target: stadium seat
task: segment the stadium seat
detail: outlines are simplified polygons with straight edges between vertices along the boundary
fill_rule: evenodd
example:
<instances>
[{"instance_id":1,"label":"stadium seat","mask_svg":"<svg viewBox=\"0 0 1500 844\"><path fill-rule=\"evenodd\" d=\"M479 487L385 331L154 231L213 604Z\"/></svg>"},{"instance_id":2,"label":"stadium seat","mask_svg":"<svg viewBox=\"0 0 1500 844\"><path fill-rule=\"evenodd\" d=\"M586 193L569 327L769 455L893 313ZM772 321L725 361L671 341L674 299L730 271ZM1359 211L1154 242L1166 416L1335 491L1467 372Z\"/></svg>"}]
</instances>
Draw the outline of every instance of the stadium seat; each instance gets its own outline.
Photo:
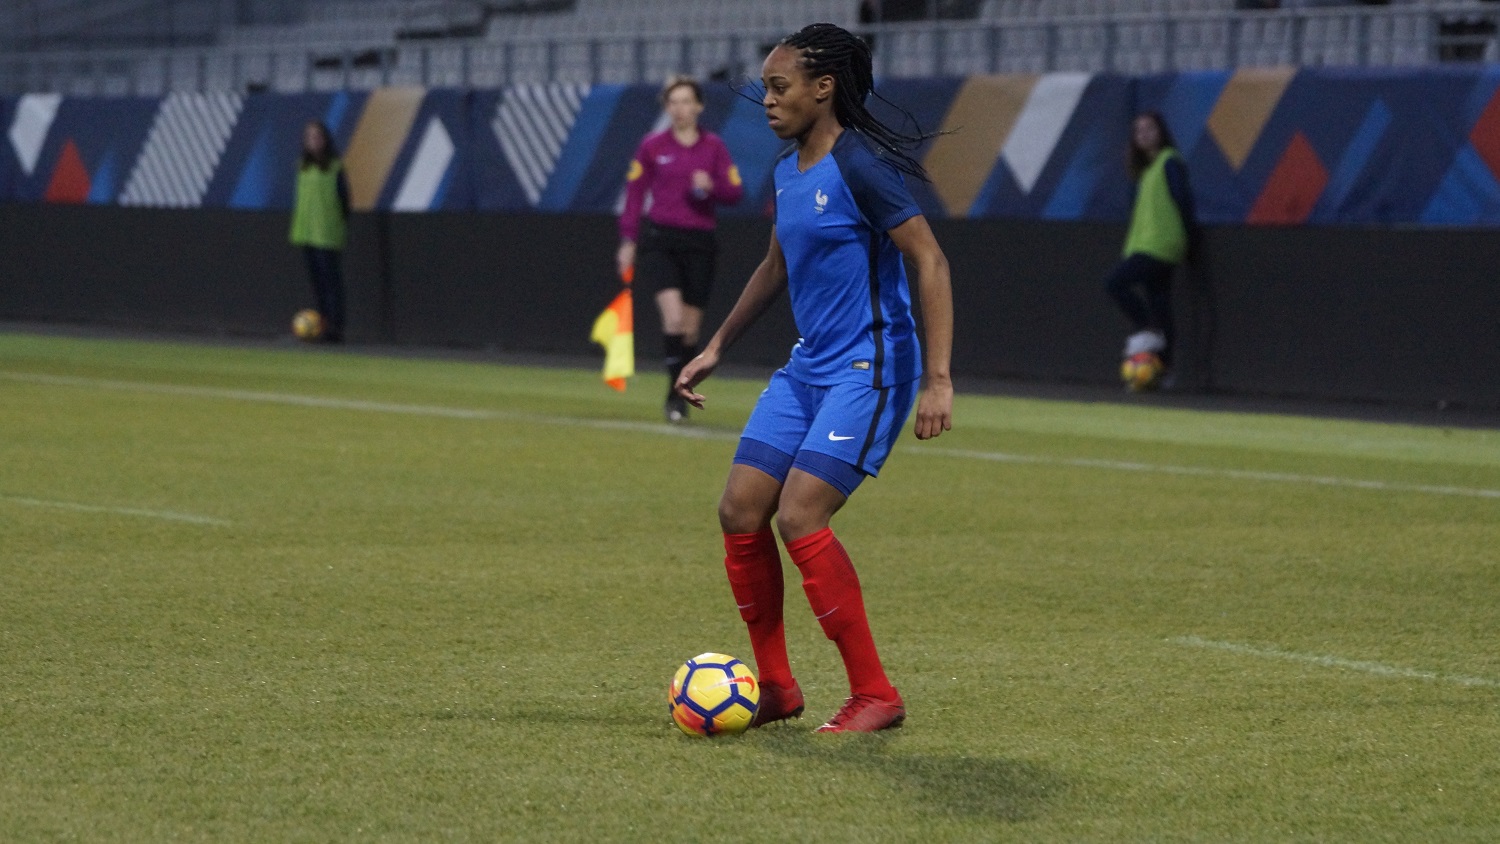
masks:
<instances>
[{"instance_id":1,"label":"stadium seat","mask_svg":"<svg viewBox=\"0 0 1500 844\"><path fill-rule=\"evenodd\" d=\"M702 74L752 73L767 43L818 19L856 28L859 4L853 0L345 0L278 0L276 14L220 18L211 10L239 4L183 4L160 0L29 0L52 34L96 30L130 10L181 5L190 31L207 32L216 45L196 45L184 59L171 50L142 50L104 65L77 54L36 60L35 70L7 49L0 82L10 94L28 90L101 91L107 86L142 92L270 86L278 90L405 83L491 85L558 76L620 82L652 80L683 69ZM1235 0L981 0L973 21L906 21L881 24L877 30L876 73L895 76L997 72L1098 71L1141 73L1241 65L1414 65L1431 63L1456 51L1441 49L1439 23L1446 18L1500 16L1500 3L1479 0L1394 0L1384 4L1325 5L1304 0L1283 0L1280 10L1237 10ZM0 3L0 49L22 28L8 6ZM1463 57L1492 61L1497 45L1480 32ZM393 59L344 68L347 56L383 51ZM127 27L136 37L148 29L147 14ZM414 39L432 50L396 50Z\"/></svg>"}]
</instances>

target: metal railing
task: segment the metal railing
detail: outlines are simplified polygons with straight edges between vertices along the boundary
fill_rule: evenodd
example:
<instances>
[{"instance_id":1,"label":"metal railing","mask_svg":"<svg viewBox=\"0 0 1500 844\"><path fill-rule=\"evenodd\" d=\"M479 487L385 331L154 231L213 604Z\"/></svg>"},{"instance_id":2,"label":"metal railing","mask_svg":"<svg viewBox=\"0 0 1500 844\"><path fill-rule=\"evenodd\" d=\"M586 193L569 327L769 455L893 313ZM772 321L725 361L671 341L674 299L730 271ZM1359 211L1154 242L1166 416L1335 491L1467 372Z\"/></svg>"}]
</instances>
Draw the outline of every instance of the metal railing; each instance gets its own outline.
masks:
<instances>
[{"instance_id":1,"label":"metal railing","mask_svg":"<svg viewBox=\"0 0 1500 844\"><path fill-rule=\"evenodd\" d=\"M1246 66L1378 66L1427 64L1445 60L1492 60L1496 54L1495 19L1476 18L1473 4L1178 14L1152 14L985 21L920 22L871 25L863 29L873 40L877 75L896 78L1066 71L1143 73ZM276 47L226 46L196 48L23 52L0 56L0 93L55 92L73 95L157 95L173 91L318 91L408 85L435 87L492 87L525 82L652 82L678 72L732 80L757 76L764 52L783 32L745 30L684 35L634 34L559 37L505 41L482 39ZM1458 17L1469 21L1462 28L1451 25Z\"/></svg>"}]
</instances>

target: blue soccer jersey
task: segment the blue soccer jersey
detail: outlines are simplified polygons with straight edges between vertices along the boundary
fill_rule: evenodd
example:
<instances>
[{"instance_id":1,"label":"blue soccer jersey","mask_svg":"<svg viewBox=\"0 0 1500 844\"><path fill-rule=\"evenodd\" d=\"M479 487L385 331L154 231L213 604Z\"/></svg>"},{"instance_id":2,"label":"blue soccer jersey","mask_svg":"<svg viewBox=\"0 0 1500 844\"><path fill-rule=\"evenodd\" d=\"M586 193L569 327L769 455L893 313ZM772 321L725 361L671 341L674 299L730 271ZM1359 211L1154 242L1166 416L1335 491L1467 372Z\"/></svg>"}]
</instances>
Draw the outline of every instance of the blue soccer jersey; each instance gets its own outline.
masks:
<instances>
[{"instance_id":1,"label":"blue soccer jersey","mask_svg":"<svg viewBox=\"0 0 1500 844\"><path fill-rule=\"evenodd\" d=\"M786 262L791 306L801 338L794 348L787 370L797 380L816 385L856 382L878 388L909 382L921 375L921 354L911 310L909 289L902 256L886 232L921 213L894 164L879 156L856 130L844 130L829 153L805 172L799 171L795 147L778 160L774 170L776 234Z\"/></svg>"}]
</instances>

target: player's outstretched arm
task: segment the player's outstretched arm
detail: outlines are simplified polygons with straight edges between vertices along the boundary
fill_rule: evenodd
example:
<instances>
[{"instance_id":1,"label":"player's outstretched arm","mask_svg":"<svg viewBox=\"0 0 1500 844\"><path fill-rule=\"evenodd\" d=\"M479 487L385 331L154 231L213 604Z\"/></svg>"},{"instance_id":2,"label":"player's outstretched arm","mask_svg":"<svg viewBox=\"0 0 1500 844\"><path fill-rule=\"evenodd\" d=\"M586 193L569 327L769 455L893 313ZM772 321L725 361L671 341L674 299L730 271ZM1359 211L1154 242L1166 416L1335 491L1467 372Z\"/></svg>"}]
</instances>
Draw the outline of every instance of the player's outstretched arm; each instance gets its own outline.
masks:
<instances>
[{"instance_id":1,"label":"player's outstretched arm","mask_svg":"<svg viewBox=\"0 0 1500 844\"><path fill-rule=\"evenodd\" d=\"M927 440L952 428L953 386L951 376L951 358L953 331L953 307L949 264L923 215L917 215L891 229L889 233L894 243L915 267L924 333L924 374L918 401L914 432L918 439Z\"/></svg>"},{"instance_id":2,"label":"player's outstretched arm","mask_svg":"<svg viewBox=\"0 0 1500 844\"><path fill-rule=\"evenodd\" d=\"M710 376L717 367L724 352L728 350L750 325L754 323L787 287L787 274L785 259L773 228L767 255L753 273L732 310L723 323L706 344L700 354L686 364L674 385L674 391L696 407L702 409L705 397L695 391L695 387Z\"/></svg>"}]
</instances>

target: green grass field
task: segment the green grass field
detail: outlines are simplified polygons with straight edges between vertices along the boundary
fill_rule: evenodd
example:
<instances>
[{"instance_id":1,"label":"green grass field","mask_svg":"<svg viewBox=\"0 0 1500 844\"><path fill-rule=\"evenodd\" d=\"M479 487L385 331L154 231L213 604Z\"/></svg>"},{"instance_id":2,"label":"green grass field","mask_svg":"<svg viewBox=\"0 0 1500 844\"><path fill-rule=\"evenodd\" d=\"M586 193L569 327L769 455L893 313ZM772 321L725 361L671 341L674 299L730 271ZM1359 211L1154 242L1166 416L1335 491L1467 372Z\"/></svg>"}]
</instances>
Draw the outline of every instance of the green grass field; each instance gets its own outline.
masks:
<instances>
[{"instance_id":1,"label":"green grass field","mask_svg":"<svg viewBox=\"0 0 1500 844\"><path fill-rule=\"evenodd\" d=\"M253 349L3 334L0 349L0 840L181 841L497 840L784 841L1497 841L1500 822L1500 432L971 396L958 398L954 431L931 444L908 439L834 523L860 571L877 641L911 712L904 729L871 736L814 736L846 693L835 649L821 635L789 570L788 640L810 710L801 722L714 742L685 738L669 723L664 690L680 661L705 650L751 655L724 576L715 508L737 435L762 382L716 378L704 385L711 404L684 430L658 425L660 376L642 375L620 396L587 371L365 356L309 348Z\"/></svg>"}]
</instances>

